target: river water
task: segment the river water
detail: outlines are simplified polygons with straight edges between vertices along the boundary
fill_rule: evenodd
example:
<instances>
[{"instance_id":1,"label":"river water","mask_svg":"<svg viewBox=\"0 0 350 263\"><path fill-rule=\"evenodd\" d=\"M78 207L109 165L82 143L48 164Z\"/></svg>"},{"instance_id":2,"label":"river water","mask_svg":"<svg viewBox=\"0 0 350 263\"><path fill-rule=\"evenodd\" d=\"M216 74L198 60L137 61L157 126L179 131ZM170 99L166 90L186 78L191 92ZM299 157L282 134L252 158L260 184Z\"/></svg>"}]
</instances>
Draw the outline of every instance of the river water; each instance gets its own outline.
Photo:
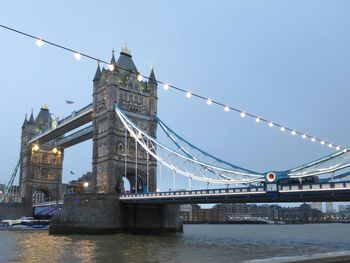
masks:
<instances>
[{"instance_id":1,"label":"river water","mask_svg":"<svg viewBox=\"0 0 350 263\"><path fill-rule=\"evenodd\" d=\"M309 225L184 225L184 234L160 236L134 235L121 234L106 236L51 236L45 231L20 232L16 231L0 231L0 262L24 262L28 263L37 262L158 262L238 262L248 260L272 258L284 256L291 256L310 255L318 253L341 251L350 251L350 224L311 224Z\"/></svg>"}]
</instances>

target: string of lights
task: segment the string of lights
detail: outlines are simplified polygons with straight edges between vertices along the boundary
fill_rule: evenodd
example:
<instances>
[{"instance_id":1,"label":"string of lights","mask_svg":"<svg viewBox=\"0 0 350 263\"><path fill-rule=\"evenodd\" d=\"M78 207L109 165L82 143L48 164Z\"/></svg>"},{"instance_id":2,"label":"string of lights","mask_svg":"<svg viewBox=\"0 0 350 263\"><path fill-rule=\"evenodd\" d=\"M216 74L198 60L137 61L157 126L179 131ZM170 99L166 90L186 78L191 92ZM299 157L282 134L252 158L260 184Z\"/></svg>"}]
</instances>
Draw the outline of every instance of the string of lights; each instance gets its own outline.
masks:
<instances>
[{"instance_id":1,"label":"string of lights","mask_svg":"<svg viewBox=\"0 0 350 263\"><path fill-rule=\"evenodd\" d=\"M330 148L334 148L338 151L342 150L345 151L347 149L341 146L308 134L267 119L257 115L253 114L247 112L223 103L215 100L187 90L180 88L176 86L160 80L156 80L157 83L162 85L164 90L169 90L170 88L177 91L184 93L187 98L194 97L205 101L207 105L216 105L222 107L225 112L233 111L239 113L241 118L252 118L257 123L265 123L268 127L272 128L277 127L282 132L289 132L293 136L299 135L302 139L306 140L307 139L314 143L317 142L321 145L327 146ZM98 58L67 47L47 40L41 37L35 36L13 28L0 24L0 27L5 29L30 38L35 39L36 45L39 47L43 47L44 43L66 51L72 53L73 53L73 57L77 60L79 60L83 57L93 60L106 65L109 70L112 71L116 68L121 70L130 71L130 70L121 67ZM144 79L148 79L150 78L138 72L132 72L137 75L138 82Z\"/></svg>"}]
</instances>

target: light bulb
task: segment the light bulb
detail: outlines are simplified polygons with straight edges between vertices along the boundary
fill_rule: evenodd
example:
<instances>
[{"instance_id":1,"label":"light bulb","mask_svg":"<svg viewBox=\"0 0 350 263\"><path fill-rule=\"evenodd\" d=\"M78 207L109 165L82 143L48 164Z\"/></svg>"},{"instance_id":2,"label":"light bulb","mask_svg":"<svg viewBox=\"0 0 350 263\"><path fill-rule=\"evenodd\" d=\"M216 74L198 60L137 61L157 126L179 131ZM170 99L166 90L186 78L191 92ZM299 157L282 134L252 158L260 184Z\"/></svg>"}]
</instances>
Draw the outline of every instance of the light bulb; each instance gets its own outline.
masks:
<instances>
[{"instance_id":1,"label":"light bulb","mask_svg":"<svg viewBox=\"0 0 350 263\"><path fill-rule=\"evenodd\" d=\"M330 142L328 145L329 148L332 148L333 146Z\"/></svg>"},{"instance_id":2,"label":"light bulb","mask_svg":"<svg viewBox=\"0 0 350 263\"><path fill-rule=\"evenodd\" d=\"M306 135L304 133L302 136L303 139L306 139Z\"/></svg>"},{"instance_id":3,"label":"light bulb","mask_svg":"<svg viewBox=\"0 0 350 263\"><path fill-rule=\"evenodd\" d=\"M339 151L340 149L339 145L338 147L337 145L336 150Z\"/></svg>"},{"instance_id":4,"label":"light bulb","mask_svg":"<svg viewBox=\"0 0 350 263\"><path fill-rule=\"evenodd\" d=\"M168 90L169 89L169 85L166 83L164 83L163 86L164 90Z\"/></svg>"},{"instance_id":5,"label":"light bulb","mask_svg":"<svg viewBox=\"0 0 350 263\"><path fill-rule=\"evenodd\" d=\"M81 54L79 52L75 52L74 54L74 58L77 60L80 60L81 58Z\"/></svg>"},{"instance_id":6,"label":"light bulb","mask_svg":"<svg viewBox=\"0 0 350 263\"><path fill-rule=\"evenodd\" d=\"M137 75L137 80L140 81L144 80L143 79L143 76L140 74Z\"/></svg>"},{"instance_id":7,"label":"light bulb","mask_svg":"<svg viewBox=\"0 0 350 263\"><path fill-rule=\"evenodd\" d=\"M256 123L259 123L260 122L260 118L258 116L255 120Z\"/></svg>"},{"instance_id":8,"label":"light bulb","mask_svg":"<svg viewBox=\"0 0 350 263\"><path fill-rule=\"evenodd\" d=\"M311 141L314 142L317 140L314 138L312 138Z\"/></svg>"},{"instance_id":9,"label":"light bulb","mask_svg":"<svg viewBox=\"0 0 350 263\"><path fill-rule=\"evenodd\" d=\"M224 111L227 112L230 110L228 106L225 106Z\"/></svg>"},{"instance_id":10,"label":"light bulb","mask_svg":"<svg viewBox=\"0 0 350 263\"><path fill-rule=\"evenodd\" d=\"M109 64L108 67L109 70L112 71L114 70L114 65L113 64Z\"/></svg>"},{"instance_id":11,"label":"light bulb","mask_svg":"<svg viewBox=\"0 0 350 263\"><path fill-rule=\"evenodd\" d=\"M246 117L246 114L243 112L241 112L240 115L242 118Z\"/></svg>"},{"instance_id":12,"label":"light bulb","mask_svg":"<svg viewBox=\"0 0 350 263\"><path fill-rule=\"evenodd\" d=\"M38 39L36 40L36 44L38 47L42 47L44 44L43 40L42 39Z\"/></svg>"},{"instance_id":13,"label":"light bulb","mask_svg":"<svg viewBox=\"0 0 350 263\"><path fill-rule=\"evenodd\" d=\"M324 146L325 142L323 140L320 142L322 146L323 144Z\"/></svg>"},{"instance_id":14,"label":"light bulb","mask_svg":"<svg viewBox=\"0 0 350 263\"><path fill-rule=\"evenodd\" d=\"M39 145L35 144L34 143L33 149L34 151L38 151L39 149Z\"/></svg>"},{"instance_id":15,"label":"light bulb","mask_svg":"<svg viewBox=\"0 0 350 263\"><path fill-rule=\"evenodd\" d=\"M292 136L296 135L296 131L293 130L291 133L291 135L294 135Z\"/></svg>"},{"instance_id":16,"label":"light bulb","mask_svg":"<svg viewBox=\"0 0 350 263\"><path fill-rule=\"evenodd\" d=\"M268 125L268 126L272 128L274 125L271 121Z\"/></svg>"},{"instance_id":17,"label":"light bulb","mask_svg":"<svg viewBox=\"0 0 350 263\"><path fill-rule=\"evenodd\" d=\"M343 152L346 153L347 151L347 149L344 149Z\"/></svg>"},{"instance_id":18,"label":"light bulb","mask_svg":"<svg viewBox=\"0 0 350 263\"><path fill-rule=\"evenodd\" d=\"M208 99L207 102L208 105L211 105L212 104L212 100L210 99Z\"/></svg>"},{"instance_id":19,"label":"light bulb","mask_svg":"<svg viewBox=\"0 0 350 263\"><path fill-rule=\"evenodd\" d=\"M56 148L52 148L54 149L52 150L55 155L58 151L59 150L55 147Z\"/></svg>"},{"instance_id":20,"label":"light bulb","mask_svg":"<svg viewBox=\"0 0 350 263\"><path fill-rule=\"evenodd\" d=\"M282 126L280 129L283 133L285 131L285 127Z\"/></svg>"},{"instance_id":21,"label":"light bulb","mask_svg":"<svg viewBox=\"0 0 350 263\"><path fill-rule=\"evenodd\" d=\"M189 98L193 95L192 94L191 92L187 92L186 95L187 98Z\"/></svg>"}]
</instances>

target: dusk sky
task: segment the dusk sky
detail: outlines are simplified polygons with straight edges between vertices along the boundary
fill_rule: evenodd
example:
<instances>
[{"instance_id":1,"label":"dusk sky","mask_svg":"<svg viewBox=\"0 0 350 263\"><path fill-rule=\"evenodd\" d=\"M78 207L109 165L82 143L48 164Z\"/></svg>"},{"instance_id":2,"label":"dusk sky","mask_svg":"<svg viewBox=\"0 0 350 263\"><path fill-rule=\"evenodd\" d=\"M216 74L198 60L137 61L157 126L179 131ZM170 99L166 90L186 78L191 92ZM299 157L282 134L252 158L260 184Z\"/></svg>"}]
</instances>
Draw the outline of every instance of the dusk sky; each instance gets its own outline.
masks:
<instances>
[{"instance_id":1,"label":"dusk sky","mask_svg":"<svg viewBox=\"0 0 350 263\"><path fill-rule=\"evenodd\" d=\"M156 78L251 113L345 147L350 145L350 109L348 105L350 94L350 1L194 1L21 1L0 1L0 23L108 61L111 57L111 50L115 47L117 58L126 41L139 71L148 76L151 62L155 65ZM92 83L97 63L86 58L76 61L71 54L48 45L38 48L33 40L0 28L0 79L2 104L0 142L2 148L0 172L0 184L8 181L19 157L21 128L26 112L29 116L32 108L36 117L42 104L47 104L54 115L62 117L92 102ZM195 98L187 99L184 94L172 90L164 91L160 85L158 92L158 116L182 136L210 153L230 162L249 169L263 172L288 169L329 154L334 150L268 126L248 118L242 119L236 111L225 112L222 107L208 106L205 102ZM91 170L92 142L88 141L65 151L63 182L74 179ZM163 190L170 188L172 177L163 177L158 186ZM74 104L66 104L65 100L73 100ZM176 187L182 188L181 179ZM159 136L160 141L165 140L164 136Z\"/></svg>"}]
</instances>

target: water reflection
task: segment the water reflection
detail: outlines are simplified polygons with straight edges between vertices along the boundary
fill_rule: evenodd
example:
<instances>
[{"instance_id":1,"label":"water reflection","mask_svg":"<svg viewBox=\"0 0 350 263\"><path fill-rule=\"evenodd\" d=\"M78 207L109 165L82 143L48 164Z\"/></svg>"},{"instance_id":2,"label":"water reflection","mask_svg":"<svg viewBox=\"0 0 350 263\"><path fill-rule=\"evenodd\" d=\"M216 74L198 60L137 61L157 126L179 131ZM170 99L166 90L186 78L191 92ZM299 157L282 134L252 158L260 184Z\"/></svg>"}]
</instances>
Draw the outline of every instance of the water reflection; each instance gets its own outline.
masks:
<instances>
[{"instance_id":1,"label":"water reflection","mask_svg":"<svg viewBox=\"0 0 350 263\"><path fill-rule=\"evenodd\" d=\"M326 225L286 225L282 226L272 225L185 225L184 234L163 236L126 235L122 234L107 236L50 236L46 231L28 232L0 232L0 262L26 262L30 263L39 262L77 262L81 263L104 262L210 262L239 262L245 260L268 258L279 256L293 256L297 250L299 255L308 255L316 253L344 250L350 250L348 239L350 235L350 224Z\"/></svg>"}]
</instances>

